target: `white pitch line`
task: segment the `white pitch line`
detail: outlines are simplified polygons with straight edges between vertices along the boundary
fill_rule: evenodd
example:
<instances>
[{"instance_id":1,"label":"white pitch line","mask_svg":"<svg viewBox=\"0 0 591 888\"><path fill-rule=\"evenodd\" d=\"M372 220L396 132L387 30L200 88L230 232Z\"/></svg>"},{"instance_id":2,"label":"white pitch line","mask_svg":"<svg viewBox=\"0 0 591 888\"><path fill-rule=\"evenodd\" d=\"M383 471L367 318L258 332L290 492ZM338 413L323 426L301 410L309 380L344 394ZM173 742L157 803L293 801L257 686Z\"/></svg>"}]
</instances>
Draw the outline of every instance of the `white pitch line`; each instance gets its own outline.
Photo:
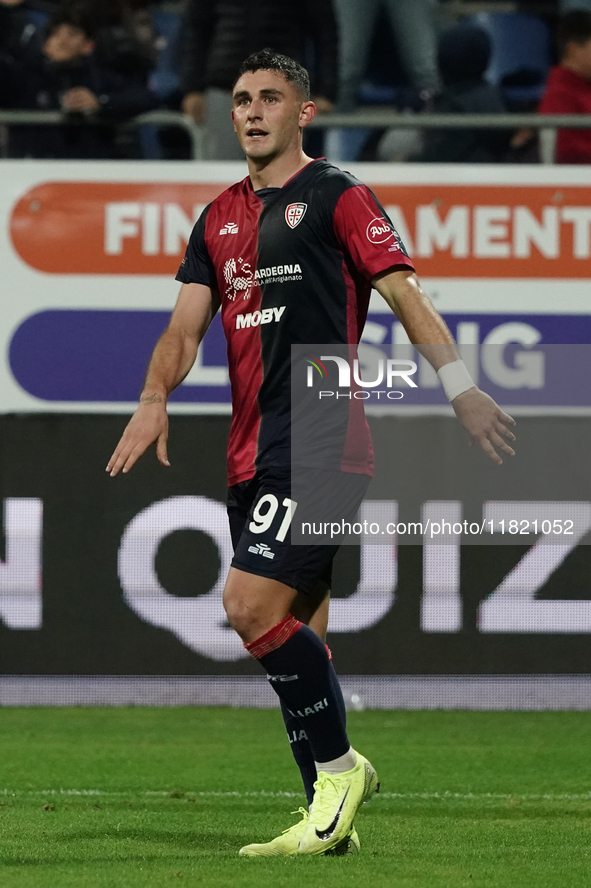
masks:
<instances>
[{"instance_id":1,"label":"white pitch line","mask_svg":"<svg viewBox=\"0 0 591 888\"><path fill-rule=\"evenodd\" d=\"M164 798L206 797L225 798L298 798L303 794L287 791L270 791L266 790L250 791L184 791L177 797L175 791L151 790L138 792L132 789L125 791L112 791L96 789L81 790L77 789L15 790L5 788L0 790L0 796L9 797L28 797L49 796L110 797L115 798L129 796L138 796ZM567 793L466 793L446 791L444 792L414 792L408 793L380 792L379 799L410 800L479 801L487 800L564 801L591 801L591 792L577 794Z\"/></svg>"}]
</instances>

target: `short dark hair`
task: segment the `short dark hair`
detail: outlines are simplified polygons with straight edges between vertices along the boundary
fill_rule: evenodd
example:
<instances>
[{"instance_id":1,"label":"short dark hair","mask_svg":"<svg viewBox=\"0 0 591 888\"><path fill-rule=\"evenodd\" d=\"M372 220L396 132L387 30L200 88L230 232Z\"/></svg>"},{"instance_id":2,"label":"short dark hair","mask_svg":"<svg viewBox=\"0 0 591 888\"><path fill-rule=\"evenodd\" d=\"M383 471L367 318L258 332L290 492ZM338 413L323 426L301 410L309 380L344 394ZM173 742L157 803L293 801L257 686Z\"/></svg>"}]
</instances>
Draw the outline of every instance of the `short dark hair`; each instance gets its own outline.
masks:
<instances>
[{"instance_id":1,"label":"short dark hair","mask_svg":"<svg viewBox=\"0 0 591 888\"><path fill-rule=\"evenodd\" d=\"M66 25L77 29L83 32L88 40L94 40L94 29L91 23L85 15L82 6L71 5L63 7L55 12L46 25L45 34L46 39L52 36L55 31L63 25Z\"/></svg>"},{"instance_id":2,"label":"short dark hair","mask_svg":"<svg viewBox=\"0 0 591 888\"><path fill-rule=\"evenodd\" d=\"M292 58L276 52L270 48L265 48L248 56L242 64L234 81L234 86L240 77L246 73L253 73L260 70L275 71L283 76L287 82L293 84L306 101L310 99L310 79L307 70Z\"/></svg>"},{"instance_id":3,"label":"short dark hair","mask_svg":"<svg viewBox=\"0 0 591 888\"><path fill-rule=\"evenodd\" d=\"M577 9L564 14L559 21L557 29L557 38L559 57L561 59L565 56L568 43L572 42L583 44L591 38L591 12L581 9Z\"/></svg>"}]
</instances>

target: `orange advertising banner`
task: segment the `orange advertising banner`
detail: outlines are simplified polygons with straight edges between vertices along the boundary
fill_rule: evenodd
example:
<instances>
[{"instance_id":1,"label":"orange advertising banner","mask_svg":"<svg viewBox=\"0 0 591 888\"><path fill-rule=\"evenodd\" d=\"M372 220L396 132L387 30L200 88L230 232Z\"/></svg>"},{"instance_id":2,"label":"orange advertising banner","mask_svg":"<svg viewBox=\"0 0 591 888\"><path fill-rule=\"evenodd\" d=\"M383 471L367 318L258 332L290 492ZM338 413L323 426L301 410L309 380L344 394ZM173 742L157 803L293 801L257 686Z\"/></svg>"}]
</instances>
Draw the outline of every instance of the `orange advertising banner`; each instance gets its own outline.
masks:
<instances>
[{"instance_id":1,"label":"orange advertising banner","mask_svg":"<svg viewBox=\"0 0 591 888\"><path fill-rule=\"evenodd\" d=\"M174 275L180 263L192 228L202 209L226 188L227 184L168 182L157 183L71 182L47 182L30 190L15 204L10 221L10 233L14 248L24 262L39 271L60 274L143 274Z\"/></svg>"},{"instance_id":2,"label":"orange advertising banner","mask_svg":"<svg viewBox=\"0 0 591 888\"><path fill-rule=\"evenodd\" d=\"M398 184L372 184L372 188L386 208L423 277L444 278L591 278L591 192L587 187L573 186ZM10 235L17 254L30 268L54 274L169 275L175 274L193 225L200 213L229 183L151 182L131 183L62 181L35 186L16 202L10 218Z\"/></svg>"}]
</instances>

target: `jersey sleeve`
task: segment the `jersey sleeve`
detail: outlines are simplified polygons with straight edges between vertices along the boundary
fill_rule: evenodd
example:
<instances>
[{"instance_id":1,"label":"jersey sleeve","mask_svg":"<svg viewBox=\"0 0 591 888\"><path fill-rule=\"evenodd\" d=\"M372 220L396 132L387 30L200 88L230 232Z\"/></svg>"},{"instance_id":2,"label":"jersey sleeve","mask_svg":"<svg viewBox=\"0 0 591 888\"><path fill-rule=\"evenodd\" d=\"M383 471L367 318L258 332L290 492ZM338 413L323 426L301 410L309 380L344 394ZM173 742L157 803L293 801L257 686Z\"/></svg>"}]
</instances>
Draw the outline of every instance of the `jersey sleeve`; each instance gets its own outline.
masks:
<instances>
[{"instance_id":1,"label":"jersey sleeve","mask_svg":"<svg viewBox=\"0 0 591 888\"><path fill-rule=\"evenodd\" d=\"M182 283L199 283L216 290L217 284L215 270L207 249L205 234L207 217L211 204L201 214L191 233L185 254L176 276L176 280Z\"/></svg>"},{"instance_id":2,"label":"jersey sleeve","mask_svg":"<svg viewBox=\"0 0 591 888\"><path fill-rule=\"evenodd\" d=\"M379 273L393 267L405 267L414 271L414 266L401 239L381 204L371 190L362 183L351 187L344 191L337 203L333 218L333 228L338 241L345 251L349 254L360 273L369 280Z\"/></svg>"}]
</instances>

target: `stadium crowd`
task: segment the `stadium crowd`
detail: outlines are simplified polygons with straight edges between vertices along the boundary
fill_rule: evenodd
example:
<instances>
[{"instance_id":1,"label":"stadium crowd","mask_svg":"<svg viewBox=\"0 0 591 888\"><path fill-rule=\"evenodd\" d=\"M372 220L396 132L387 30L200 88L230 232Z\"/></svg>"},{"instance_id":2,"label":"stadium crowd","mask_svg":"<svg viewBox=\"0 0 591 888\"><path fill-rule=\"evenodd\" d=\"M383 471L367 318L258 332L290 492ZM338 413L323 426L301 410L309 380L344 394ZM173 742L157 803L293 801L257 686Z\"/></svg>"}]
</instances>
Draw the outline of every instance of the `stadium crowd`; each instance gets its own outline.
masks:
<instances>
[{"instance_id":1,"label":"stadium crowd","mask_svg":"<svg viewBox=\"0 0 591 888\"><path fill-rule=\"evenodd\" d=\"M61 122L48 124L13 123L0 129L0 156L16 158L189 158L188 138L179 129L122 125L144 112L160 109L181 111L203 128L206 159L241 159L230 121L231 87L241 61L251 52L267 46L298 59L310 69L318 113L355 112L359 107L376 106L412 113L484 113L493 112L589 113L591 109L591 0L558 0L554 3L515 5L515 12L494 11L494 3L465 2L453 5L445 0L275 0L190 0L178 3L154 3L149 0L0 0L0 110L61 112ZM307 132L307 152L347 160L446 162L534 162L539 160L537 133L528 130L470 129L455 130L383 129L333 129ZM591 130L559 131L556 160L563 163L591 163Z\"/></svg>"}]
</instances>

